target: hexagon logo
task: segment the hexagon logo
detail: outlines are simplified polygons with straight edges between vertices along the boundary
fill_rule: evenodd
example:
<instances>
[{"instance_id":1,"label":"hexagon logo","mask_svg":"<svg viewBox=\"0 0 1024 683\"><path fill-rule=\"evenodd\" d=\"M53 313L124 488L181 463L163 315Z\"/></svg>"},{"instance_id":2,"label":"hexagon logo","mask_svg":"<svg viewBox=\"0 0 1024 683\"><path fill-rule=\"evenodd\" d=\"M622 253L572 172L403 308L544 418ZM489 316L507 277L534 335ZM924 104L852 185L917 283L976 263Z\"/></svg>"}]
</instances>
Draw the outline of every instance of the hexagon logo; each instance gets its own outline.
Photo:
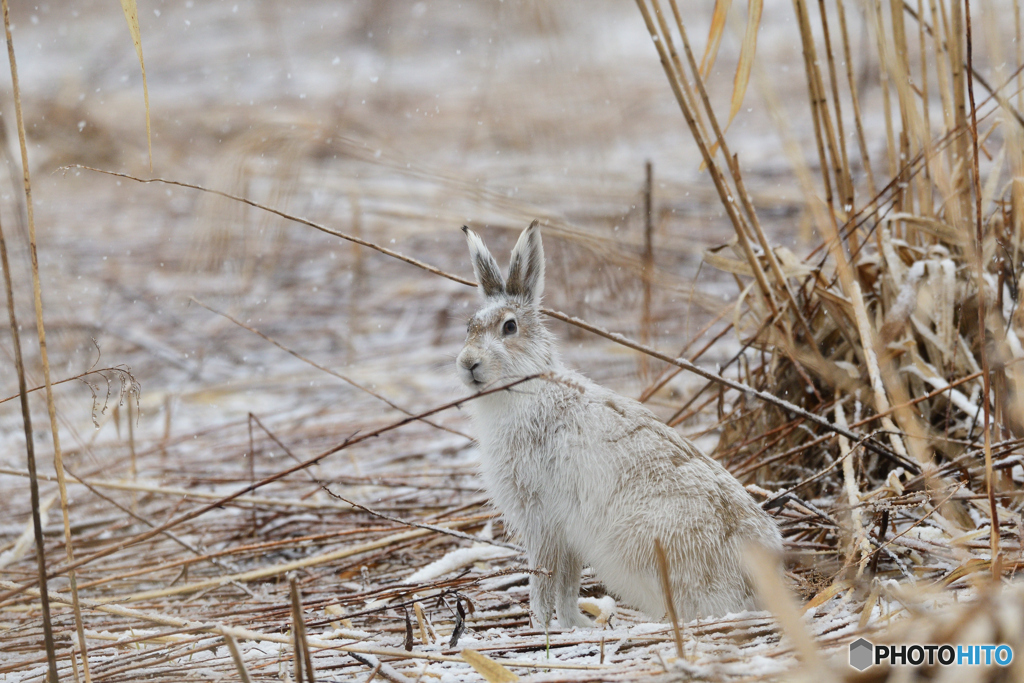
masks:
<instances>
[{"instance_id":1,"label":"hexagon logo","mask_svg":"<svg viewBox=\"0 0 1024 683\"><path fill-rule=\"evenodd\" d=\"M860 638L849 645L849 661L850 665L859 671L863 671L873 664L874 654L874 645L864 638Z\"/></svg>"}]
</instances>

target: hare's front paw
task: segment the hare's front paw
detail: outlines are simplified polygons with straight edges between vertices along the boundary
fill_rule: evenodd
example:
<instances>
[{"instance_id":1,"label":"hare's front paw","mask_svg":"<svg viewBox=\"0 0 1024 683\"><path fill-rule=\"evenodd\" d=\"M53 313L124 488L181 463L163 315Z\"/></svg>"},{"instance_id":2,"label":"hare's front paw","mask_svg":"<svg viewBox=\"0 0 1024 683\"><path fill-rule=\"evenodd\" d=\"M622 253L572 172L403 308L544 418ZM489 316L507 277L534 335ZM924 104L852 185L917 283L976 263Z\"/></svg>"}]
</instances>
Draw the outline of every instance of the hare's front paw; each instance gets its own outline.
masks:
<instances>
[{"instance_id":1,"label":"hare's front paw","mask_svg":"<svg viewBox=\"0 0 1024 683\"><path fill-rule=\"evenodd\" d=\"M577 606L573 605L571 609L567 607L563 610L559 610L558 617L559 626L566 629L571 628L594 628L594 622L589 618L583 615Z\"/></svg>"},{"instance_id":2,"label":"hare's front paw","mask_svg":"<svg viewBox=\"0 0 1024 683\"><path fill-rule=\"evenodd\" d=\"M579 592L580 586L578 566L573 565L570 571L576 571L575 575L562 575L563 584L556 600L557 618L560 627L567 629L576 627L581 628L590 628L594 626L593 621L582 613L579 604Z\"/></svg>"}]
</instances>

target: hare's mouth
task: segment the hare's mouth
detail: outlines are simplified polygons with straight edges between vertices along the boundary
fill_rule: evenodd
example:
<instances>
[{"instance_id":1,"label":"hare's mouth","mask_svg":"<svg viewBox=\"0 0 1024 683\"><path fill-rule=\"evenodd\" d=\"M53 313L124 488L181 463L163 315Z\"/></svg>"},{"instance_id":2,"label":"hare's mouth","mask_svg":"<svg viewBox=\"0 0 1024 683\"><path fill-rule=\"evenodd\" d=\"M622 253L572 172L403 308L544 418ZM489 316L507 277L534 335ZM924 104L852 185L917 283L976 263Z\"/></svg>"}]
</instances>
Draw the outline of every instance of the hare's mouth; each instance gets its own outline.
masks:
<instances>
[{"instance_id":1,"label":"hare's mouth","mask_svg":"<svg viewBox=\"0 0 1024 683\"><path fill-rule=\"evenodd\" d=\"M486 383L477 378L477 377L473 371L469 369L463 368L461 372L460 371L461 378L464 384L469 387L477 390L481 389Z\"/></svg>"},{"instance_id":2,"label":"hare's mouth","mask_svg":"<svg viewBox=\"0 0 1024 683\"><path fill-rule=\"evenodd\" d=\"M478 390L487 383L478 375L487 374L482 372L481 362L477 361L467 367L465 364L460 365L460 373L465 384L470 387Z\"/></svg>"}]
</instances>

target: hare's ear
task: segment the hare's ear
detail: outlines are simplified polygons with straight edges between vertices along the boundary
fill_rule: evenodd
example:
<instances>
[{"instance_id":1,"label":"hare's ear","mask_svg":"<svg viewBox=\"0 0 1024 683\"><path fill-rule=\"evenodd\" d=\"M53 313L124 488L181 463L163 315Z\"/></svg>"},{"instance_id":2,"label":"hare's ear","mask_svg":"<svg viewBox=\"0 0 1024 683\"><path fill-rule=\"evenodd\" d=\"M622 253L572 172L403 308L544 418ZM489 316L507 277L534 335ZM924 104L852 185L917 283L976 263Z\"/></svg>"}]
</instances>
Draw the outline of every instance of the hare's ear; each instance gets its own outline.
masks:
<instances>
[{"instance_id":1,"label":"hare's ear","mask_svg":"<svg viewBox=\"0 0 1024 683\"><path fill-rule=\"evenodd\" d=\"M482 298L487 298L504 294L505 289L499 266L480 237L466 225L462 227L467 237L474 273L479 284L479 288Z\"/></svg>"},{"instance_id":2,"label":"hare's ear","mask_svg":"<svg viewBox=\"0 0 1024 683\"><path fill-rule=\"evenodd\" d=\"M522 232L512 252L508 278L506 284L506 292L511 296L519 296L533 302L538 302L544 290L544 256L539 224L538 220L534 220L527 229Z\"/></svg>"}]
</instances>

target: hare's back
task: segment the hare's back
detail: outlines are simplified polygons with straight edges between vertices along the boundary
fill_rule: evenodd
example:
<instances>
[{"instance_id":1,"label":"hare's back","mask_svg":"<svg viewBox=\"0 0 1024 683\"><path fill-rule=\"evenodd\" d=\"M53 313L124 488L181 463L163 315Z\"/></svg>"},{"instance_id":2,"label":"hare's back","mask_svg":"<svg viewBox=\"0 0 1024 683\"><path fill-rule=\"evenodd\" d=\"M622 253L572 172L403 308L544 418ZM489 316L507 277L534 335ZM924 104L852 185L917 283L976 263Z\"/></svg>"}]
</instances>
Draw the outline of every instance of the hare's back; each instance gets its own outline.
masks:
<instances>
[{"instance_id":1,"label":"hare's back","mask_svg":"<svg viewBox=\"0 0 1024 683\"><path fill-rule=\"evenodd\" d=\"M673 528L683 533L712 534L718 537L761 535L772 538L777 534L773 523L736 478L717 461L711 458L637 402L617 395L605 396L607 413L602 421L603 438L615 452L620 465L619 500L623 525L643 524L643 520L669 519Z\"/></svg>"}]
</instances>

